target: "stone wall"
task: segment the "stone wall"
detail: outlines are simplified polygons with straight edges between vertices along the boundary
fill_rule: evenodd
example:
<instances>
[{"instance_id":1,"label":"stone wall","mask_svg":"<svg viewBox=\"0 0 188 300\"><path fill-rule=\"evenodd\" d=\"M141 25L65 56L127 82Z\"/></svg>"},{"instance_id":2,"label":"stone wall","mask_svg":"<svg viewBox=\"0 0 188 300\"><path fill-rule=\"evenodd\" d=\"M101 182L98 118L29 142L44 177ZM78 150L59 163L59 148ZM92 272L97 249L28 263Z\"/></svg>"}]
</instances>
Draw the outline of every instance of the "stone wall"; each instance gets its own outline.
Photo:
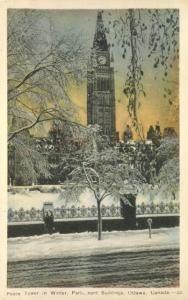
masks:
<instances>
[{"instance_id":1,"label":"stone wall","mask_svg":"<svg viewBox=\"0 0 188 300\"><path fill-rule=\"evenodd\" d=\"M97 219L85 219L80 220L76 219L68 219L70 220L55 221L55 232L63 233L63 234L79 232L89 231L96 232L97 230ZM137 216L136 220L136 224L133 228L131 224L126 220L122 218L107 218L103 219L103 231L121 231L133 229L146 229L148 226L147 219L149 218L146 216ZM45 233L44 226L43 222L23 223L12 223L8 225L8 237L16 237L37 235L41 235ZM152 217L152 228L169 227L179 226L179 215L166 215L156 216L156 215Z\"/></svg>"}]
</instances>

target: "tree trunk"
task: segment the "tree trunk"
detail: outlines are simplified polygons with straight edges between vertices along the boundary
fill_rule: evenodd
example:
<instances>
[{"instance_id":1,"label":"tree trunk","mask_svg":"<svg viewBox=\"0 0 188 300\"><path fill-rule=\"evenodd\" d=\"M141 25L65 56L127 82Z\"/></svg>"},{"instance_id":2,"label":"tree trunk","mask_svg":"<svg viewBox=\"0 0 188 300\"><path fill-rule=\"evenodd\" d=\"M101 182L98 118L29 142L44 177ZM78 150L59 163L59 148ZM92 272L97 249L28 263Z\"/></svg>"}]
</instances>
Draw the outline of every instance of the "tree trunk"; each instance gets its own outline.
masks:
<instances>
[{"instance_id":1,"label":"tree trunk","mask_svg":"<svg viewBox=\"0 0 188 300\"><path fill-rule=\"evenodd\" d=\"M97 201L97 205L98 215L98 240L101 240L102 236L102 223L101 208L101 202L99 201Z\"/></svg>"}]
</instances>

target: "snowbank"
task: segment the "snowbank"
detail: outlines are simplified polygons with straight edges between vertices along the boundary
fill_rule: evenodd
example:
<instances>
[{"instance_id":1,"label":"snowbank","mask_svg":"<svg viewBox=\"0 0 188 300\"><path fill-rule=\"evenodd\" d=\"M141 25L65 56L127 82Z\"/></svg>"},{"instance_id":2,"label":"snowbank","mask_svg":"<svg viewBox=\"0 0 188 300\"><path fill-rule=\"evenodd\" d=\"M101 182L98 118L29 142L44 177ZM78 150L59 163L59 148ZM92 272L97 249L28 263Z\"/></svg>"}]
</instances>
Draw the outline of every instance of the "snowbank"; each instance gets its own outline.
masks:
<instances>
[{"instance_id":1,"label":"snowbank","mask_svg":"<svg viewBox=\"0 0 188 300\"><path fill-rule=\"evenodd\" d=\"M179 227L174 228L168 228L152 229L152 239L148 239L148 230L108 232L103 232L103 239L100 241L97 240L97 233L89 232L69 234L58 234L27 237L11 238L8 239L8 261L20 261L44 259L77 256L85 256L108 253L127 252L166 249L179 248Z\"/></svg>"},{"instance_id":2,"label":"snowbank","mask_svg":"<svg viewBox=\"0 0 188 300\"><path fill-rule=\"evenodd\" d=\"M25 189L21 193L20 191L15 193L9 192L8 195L8 208L12 208L14 210L20 210L18 209L22 208L25 210L30 210L33 206L37 209L42 209L44 201L53 202L55 208L56 207L60 207L63 205L67 207L71 207L73 205L76 207L82 206L91 207L94 205L96 206L96 201L93 194L87 188L82 194L77 201L69 199L65 199L65 198L61 192L41 192L36 190L34 191L29 191ZM103 204L109 206L113 204L114 202L112 197L107 197L107 198L103 200Z\"/></svg>"},{"instance_id":3,"label":"snowbank","mask_svg":"<svg viewBox=\"0 0 188 300\"><path fill-rule=\"evenodd\" d=\"M78 199L71 200L64 197L62 192L62 188L57 188L53 191L46 191L49 189L45 188L43 192L39 190L30 190L25 188L21 188L16 191L8 193L8 208L15 210L19 210L21 207L25 210L29 210L33 207L41 210L45 201L54 203L54 207L59 207L64 206L68 208L73 205L76 207L84 206L87 207L92 207L94 204L96 207L96 201L92 192L87 189L82 193ZM166 198L160 193L159 193L154 189L151 194L146 188L142 193L138 194L136 201L137 205L141 205L144 202L146 205L151 203L158 204L162 202L165 203L169 203L170 199ZM103 205L107 206L111 206L112 204L119 205L119 201L114 200L110 195L102 201ZM173 200L174 204L177 200L175 201Z\"/></svg>"}]
</instances>

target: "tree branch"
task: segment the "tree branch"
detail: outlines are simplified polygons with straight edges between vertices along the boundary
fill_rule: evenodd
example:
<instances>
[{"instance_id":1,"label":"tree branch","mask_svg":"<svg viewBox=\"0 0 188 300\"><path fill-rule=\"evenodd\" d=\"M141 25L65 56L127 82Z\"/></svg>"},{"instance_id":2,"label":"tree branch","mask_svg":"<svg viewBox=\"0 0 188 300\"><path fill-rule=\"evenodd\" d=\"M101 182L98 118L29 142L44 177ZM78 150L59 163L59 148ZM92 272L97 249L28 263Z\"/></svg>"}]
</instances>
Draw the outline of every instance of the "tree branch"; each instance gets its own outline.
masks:
<instances>
[{"instance_id":1,"label":"tree branch","mask_svg":"<svg viewBox=\"0 0 188 300\"><path fill-rule=\"evenodd\" d=\"M109 189L111 188L114 182L114 181L111 182L110 185L105 189L104 193L102 194L102 196L101 196L101 202L103 199L112 194L107 191L109 191ZM107 192L108 192L108 193ZM107 194L106 194L107 193Z\"/></svg>"},{"instance_id":2,"label":"tree branch","mask_svg":"<svg viewBox=\"0 0 188 300\"><path fill-rule=\"evenodd\" d=\"M33 70L34 71L29 72L18 85L8 91L8 94L16 90L23 85L26 81L32 77L37 73L45 69L50 66L54 66L51 64L47 66L43 66Z\"/></svg>"},{"instance_id":3,"label":"tree branch","mask_svg":"<svg viewBox=\"0 0 188 300\"><path fill-rule=\"evenodd\" d=\"M84 165L84 161L83 164L83 168L86 179L90 189L92 190L94 194L96 199L97 199L97 202L99 200L96 192L93 186L92 185L92 184L89 178Z\"/></svg>"},{"instance_id":4,"label":"tree branch","mask_svg":"<svg viewBox=\"0 0 188 300\"><path fill-rule=\"evenodd\" d=\"M19 129L12 133L11 134L8 139L8 141L12 140L16 135L24 131L31 129L37 124L43 122L57 119L61 121L65 122L72 125L81 127L85 129L86 127L84 125L76 123L77 122L71 121L70 121L66 119L61 116L59 116L52 113L55 112L59 113L59 111L53 108L48 108L50 109L45 109L38 114L40 115L37 116L35 121L31 124L23 127ZM47 114L51 116L51 117L43 119L40 119L42 115Z\"/></svg>"},{"instance_id":5,"label":"tree branch","mask_svg":"<svg viewBox=\"0 0 188 300\"><path fill-rule=\"evenodd\" d=\"M45 109L47 110L43 110L42 113L41 111L35 121L31 124L23 127L19 129L14 132L9 136L8 141L12 140L16 135L22 132L30 129L34 127L37 123L46 121L43 119L44 120L40 120L40 118L43 114L48 113L48 109Z\"/></svg>"}]
</instances>

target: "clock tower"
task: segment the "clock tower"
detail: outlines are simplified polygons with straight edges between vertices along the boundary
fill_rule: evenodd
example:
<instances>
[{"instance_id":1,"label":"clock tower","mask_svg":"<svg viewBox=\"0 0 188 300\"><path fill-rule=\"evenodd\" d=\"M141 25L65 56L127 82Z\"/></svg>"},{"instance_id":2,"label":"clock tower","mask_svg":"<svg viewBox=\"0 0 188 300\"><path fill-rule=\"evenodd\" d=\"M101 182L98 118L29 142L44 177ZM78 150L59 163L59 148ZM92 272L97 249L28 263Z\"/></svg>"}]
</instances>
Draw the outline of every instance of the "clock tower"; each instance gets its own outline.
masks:
<instances>
[{"instance_id":1,"label":"clock tower","mask_svg":"<svg viewBox=\"0 0 188 300\"><path fill-rule=\"evenodd\" d=\"M102 13L98 12L97 18L96 29L94 37L93 46L91 50L87 71L87 124L96 124L100 125L103 135L106 135L110 137L110 139L114 140L116 131L115 126L115 101L114 78L114 70L112 65L113 59L110 54L110 50L107 41L104 27L102 17Z\"/></svg>"}]
</instances>

